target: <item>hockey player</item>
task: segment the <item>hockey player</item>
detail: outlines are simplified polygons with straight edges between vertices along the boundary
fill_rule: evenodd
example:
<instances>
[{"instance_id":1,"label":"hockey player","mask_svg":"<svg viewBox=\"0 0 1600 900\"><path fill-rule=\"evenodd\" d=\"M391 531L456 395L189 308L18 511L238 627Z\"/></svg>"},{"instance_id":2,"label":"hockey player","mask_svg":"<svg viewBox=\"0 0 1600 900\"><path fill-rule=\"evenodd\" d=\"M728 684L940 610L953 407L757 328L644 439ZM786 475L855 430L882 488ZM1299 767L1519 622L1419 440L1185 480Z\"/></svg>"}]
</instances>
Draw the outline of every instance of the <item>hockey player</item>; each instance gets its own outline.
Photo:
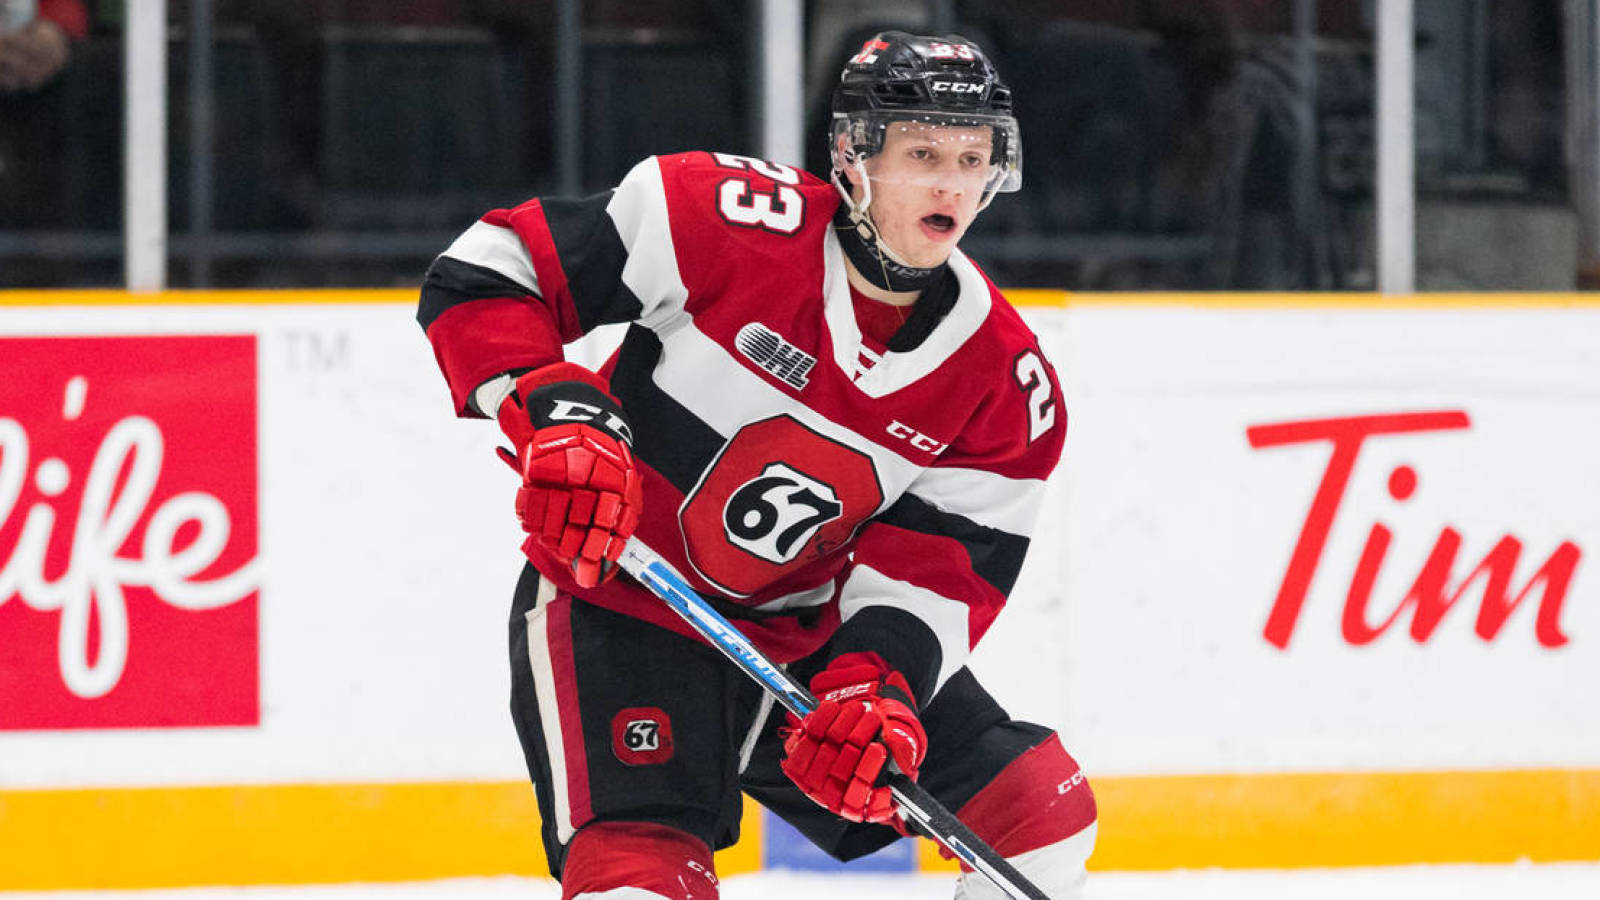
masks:
<instances>
[{"instance_id":1,"label":"hockey player","mask_svg":"<svg viewBox=\"0 0 1600 900\"><path fill-rule=\"evenodd\" d=\"M717 895L711 852L736 842L743 789L841 860L868 854L904 832L880 775L892 759L1053 898L1077 898L1096 830L1093 794L1053 731L1009 718L963 664L1001 608L1022 564L1046 479L1059 458L1067 420L1056 379L1030 330L956 243L995 193L1019 187L1022 148L1008 90L978 47L965 39L882 32L848 61L835 94L829 182L779 163L701 151L644 160L612 191L582 200L538 199L485 215L437 258L427 273L418 313L461 416L496 417L513 448L501 453L523 481L515 499L529 562L515 591L511 622L512 712L537 791L548 860L567 897L703 899ZM615 565L631 534L685 572L696 588L820 698L809 717L786 721L766 694ZM562 346L603 323L630 323L620 348L596 374L562 360ZM1000 897L978 874L964 874L957 896Z\"/></svg>"}]
</instances>

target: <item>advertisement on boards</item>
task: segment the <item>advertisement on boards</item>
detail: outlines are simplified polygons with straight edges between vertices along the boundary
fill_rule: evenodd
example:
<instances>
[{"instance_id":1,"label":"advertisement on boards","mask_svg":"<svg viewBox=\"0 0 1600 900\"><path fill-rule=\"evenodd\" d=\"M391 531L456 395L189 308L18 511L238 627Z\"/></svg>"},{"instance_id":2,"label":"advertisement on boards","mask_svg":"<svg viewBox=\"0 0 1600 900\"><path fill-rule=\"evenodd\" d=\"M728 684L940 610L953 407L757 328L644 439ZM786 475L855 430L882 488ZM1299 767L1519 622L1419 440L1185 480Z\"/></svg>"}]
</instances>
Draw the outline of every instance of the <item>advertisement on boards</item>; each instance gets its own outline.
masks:
<instances>
[{"instance_id":1,"label":"advertisement on boards","mask_svg":"<svg viewBox=\"0 0 1600 900\"><path fill-rule=\"evenodd\" d=\"M253 336L0 337L8 377L0 385L0 636L0 731L257 725L260 721L257 541L258 515L256 340Z\"/></svg>"},{"instance_id":2,"label":"advertisement on boards","mask_svg":"<svg viewBox=\"0 0 1600 900\"><path fill-rule=\"evenodd\" d=\"M1600 681L1600 482L1593 449L1600 432L1600 371L1591 346L1600 318L1591 310L1150 308L1073 310L1058 341L1071 416L1062 504L1065 521L1059 580L1069 612L1054 628L1069 659L1063 710L1093 769L1123 773L1255 772L1590 766L1600 761L1600 725L1589 686Z\"/></svg>"}]
</instances>

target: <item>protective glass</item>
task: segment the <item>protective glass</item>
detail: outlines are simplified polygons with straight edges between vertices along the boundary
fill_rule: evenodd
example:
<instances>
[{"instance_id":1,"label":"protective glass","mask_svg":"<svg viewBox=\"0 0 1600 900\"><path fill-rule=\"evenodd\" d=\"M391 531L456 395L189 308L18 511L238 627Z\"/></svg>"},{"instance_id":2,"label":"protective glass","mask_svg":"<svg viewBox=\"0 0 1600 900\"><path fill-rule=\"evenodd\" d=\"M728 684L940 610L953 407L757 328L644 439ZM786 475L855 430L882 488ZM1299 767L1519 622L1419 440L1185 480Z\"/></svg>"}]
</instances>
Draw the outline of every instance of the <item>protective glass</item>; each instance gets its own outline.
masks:
<instances>
[{"instance_id":1,"label":"protective glass","mask_svg":"<svg viewBox=\"0 0 1600 900\"><path fill-rule=\"evenodd\" d=\"M833 166L848 172L859 159L865 162L868 175L873 181L975 191L985 195L1019 190L1021 183L1021 143L1016 121L1012 116L924 112L916 113L871 111L836 115L833 124Z\"/></svg>"}]
</instances>

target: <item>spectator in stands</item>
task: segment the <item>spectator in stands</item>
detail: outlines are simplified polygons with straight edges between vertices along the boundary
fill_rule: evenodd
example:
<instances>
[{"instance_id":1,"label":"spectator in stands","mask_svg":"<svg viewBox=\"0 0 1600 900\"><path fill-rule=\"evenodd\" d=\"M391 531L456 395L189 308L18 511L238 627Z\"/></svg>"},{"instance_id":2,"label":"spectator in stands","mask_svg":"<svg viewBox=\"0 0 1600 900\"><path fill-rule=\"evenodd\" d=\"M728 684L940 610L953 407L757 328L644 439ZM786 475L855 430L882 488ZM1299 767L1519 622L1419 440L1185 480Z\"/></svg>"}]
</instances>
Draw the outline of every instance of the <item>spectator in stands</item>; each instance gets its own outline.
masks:
<instances>
[{"instance_id":1,"label":"spectator in stands","mask_svg":"<svg viewBox=\"0 0 1600 900\"><path fill-rule=\"evenodd\" d=\"M0 34L0 93L33 92L47 84L64 69L71 55L71 42L85 37L88 30L88 15L83 0L39 0L36 12L32 19L14 30Z\"/></svg>"}]
</instances>

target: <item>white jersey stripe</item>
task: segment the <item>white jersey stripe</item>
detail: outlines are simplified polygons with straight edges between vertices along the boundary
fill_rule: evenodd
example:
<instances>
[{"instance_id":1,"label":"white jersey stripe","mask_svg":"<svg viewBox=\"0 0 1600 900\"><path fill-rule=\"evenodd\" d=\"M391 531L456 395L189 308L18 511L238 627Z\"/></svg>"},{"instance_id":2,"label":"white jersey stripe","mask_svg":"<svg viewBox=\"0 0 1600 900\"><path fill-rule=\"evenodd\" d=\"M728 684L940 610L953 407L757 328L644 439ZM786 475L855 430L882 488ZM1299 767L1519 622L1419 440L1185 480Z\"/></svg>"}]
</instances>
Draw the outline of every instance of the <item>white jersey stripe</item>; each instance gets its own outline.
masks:
<instances>
[{"instance_id":1,"label":"white jersey stripe","mask_svg":"<svg viewBox=\"0 0 1600 900\"><path fill-rule=\"evenodd\" d=\"M639 323L655 330L683 311L688 293L679 270L668 216L665 189L658 161L650 157L634 167L615 190L607 206L607 213L612 219L628 255L620 278L642 304Z\"/></svg>"},{"instance_id":2,"label":"white jersey stripe","mask_svg":"<svg viewBox=\"0 0 1600 900\"><path fill-rule=\"evenodd\" d=\"M934 372L977 332L989 315L993 305L991 293L981 273L959 250L953 252L948 263L958 279L959 291L953 308L920 345L909 351L886 352L864 373L858 364L862 341L845 273L843 251L831 229L824 238L825 259L824 314L833 344L833 355L836 365L843 371L857 375L854 382L857 388L870 397L881 398L910 385Z\"/></svg>"},{"instance_id":3,"label":"white jersey stripe","mask_svg":"<svg viewBox=\"0 0 1600 900\"><path fill-rule=\"evenodd\" d=\"M655 329L664 347L653 377L660 388L727 440L745 425L785 413L813 430L871 456L884 483L885 505L900 495L924 469L889 449L825 417L757 375L732 356L730 352L700 331L691 321L681 321L673 327Z\"/></svg>"},{"instance_id":4,"label":"white jersey stripe","mask_svg":"<svg viewBox=\"0 0 1600 900\"><path fill-rule=\"evenodd\" d=\"M726 439L748 423L787 413L802 423L871 456L884 482L886 506L905 489L940 509L969 518L978 524L1026 537L1031 535L1042 499L1043 480L1016 479L981 470L958 467L921 468L893 450L825 418L753 372L687 320L656 332L663 343L663 353L653 376L658 386Z\"/></svg>"},{"instance_id":5,"label":"white jersey stripe","mask_svg":"<svg viewBox=\"0 0 1600 900\"><path fill-rule=\"evenodd\" d=\"M836 586L831 580L812 589L783 595L758 605L755 609L766 612L773 612L791 609L805 609L824 605L831 600Z\"/></svg>"},{"instance_id":6,"label":"white jersey stripe","mask_svg":"<svg viewBox=\"0 0 1600 900\"><path fill-rule=\"evenodd\" d=\"M910 487L909 492L944 511L965 517L980 525L1023 537L1031 537L1042 504L1045 482L1038 479L1017 479L978 469L955 467L933 467L924 471Z\"/></svg>"},{"instance_id":7,"label":"white jersey stripe","mask_svg":"<svg viewBox=\"0 0 1600 900\"><path fill-rule=\"evenodd\" d=\"M993 304L991 293L981 274L959 250L953 250L948 265L956 275L959 288L957 299L952 309L920 345L909 351L885 353L877 365L855 382L857 387L872 398L884 397L929 375L947 362L951 356L977 332L989 315Z\"/></svg>"},{"instance_id":8,"label":"white jersey stripe","mask_svg":"<svg viewBox=\"0 0 1600 900\"><path fill-rule=\"evenodd\" d=\"M824 270L824 290L823 312L831 340L834 363L841 371L860 374L857 367L862 339L850 292L843 249L832 229L828 229L823 238Z\"/></svg>"},{"instance_id":9,"label":"white jersey stripe","mask_svg":"<svg viewBox=\"0 0 1600 900\"><path fill-rule=\"evenodd\" d=\"M841 623L847 621L864 609L874 606L898 608L911 614L929 626L941 646L941 660L934 687L935 694L964 663L970 651L969 608L965 604L921 587L888 576L858 561L842 588L840 606ZM924 702L932 698L919 698Z\"/></svg>"},{"instance_id":10,"label":"white jersey stripe","mask_svg":"<svg viewBox=\"0 0 1600 900\"><path fill-rule=\"evenodd\" d=\"M480 221L465 230L441 255L463 262L489 269L509 279L532 295L539 296L538 282L527 247L512 229Z\"/></svg>"},{"instance_id":11,"label":"white jersey stripe","mask_svg":"<svg viewBox=\"0 0 1600 900\"><path fill-rule=\"evenodd\" d=\"M552 797L555 813L558 840L564 844L575 834L571 809L570 790L560 717L560 711L550 650L548 608L555 595L555 588L550 581L540 578L536 606L526 614L529 659L538 706L545 752L551 768L552 784Z\"/></svg>"}]
</instances>

